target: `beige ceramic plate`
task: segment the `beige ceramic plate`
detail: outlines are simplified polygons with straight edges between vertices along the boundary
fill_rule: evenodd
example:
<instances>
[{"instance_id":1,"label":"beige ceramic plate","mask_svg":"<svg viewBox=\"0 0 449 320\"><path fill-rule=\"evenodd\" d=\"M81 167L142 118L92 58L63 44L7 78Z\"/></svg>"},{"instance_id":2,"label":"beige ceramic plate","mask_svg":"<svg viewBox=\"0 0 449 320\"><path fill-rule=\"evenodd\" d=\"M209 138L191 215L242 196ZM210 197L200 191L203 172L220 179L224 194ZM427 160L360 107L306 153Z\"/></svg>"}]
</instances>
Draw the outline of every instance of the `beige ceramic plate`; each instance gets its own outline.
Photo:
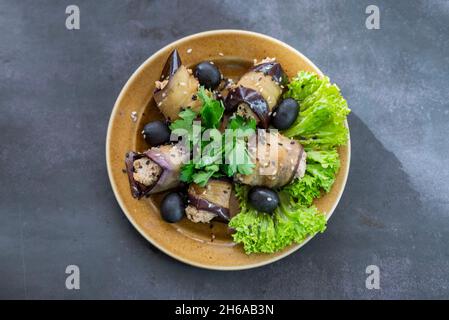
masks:
<instances>
[{"instance_id":1,"label":"beige ceramic plate","mask_svg":"<svg viewBox=\"0 0 449 320\"><path fill-rule=\"evenodd\" d=\"M161 195L138 201L131 196L127 175L123 173L125 153L130 150L143 151L148 148L140 134L144 124L153 119L163 119L152 99L155 80L159 79L160 74L169 53L177 47L184 65L190 66L204 60L212 60L218 65L225 76L237 78L252 64L253 59L261 59L265 57L276 57L290 77L295 75L300 70L312 71L322 75L321 71L308 59L293 48L280 41L264 35L240 30L219 30L201 33L186 37L168 45L157 52L148 59L135 71L122 90L115 104L109 123L106 145L107 168L112 187L118 202L129 220L140 233L155 246L172 257L188 264L203 268L223 270L234 270L258 267L278 260L294 252L307 242L310 238L298 245L293 245L276 254L258 254L246 255L240 245L235 245L226 231L225 224L214 223L212 229L209 225L192 223L186 219L177 224L169 224L162 221L159 214L158 205ZM350 143L348 146L340 148L341 168L331 192L318 200L316 204L321 211L326 212L329 219L342 194L348 174L350 158ZM133 122L130 115L133 111L137 112L138 120Z\"/></svg>"}]
</instances>

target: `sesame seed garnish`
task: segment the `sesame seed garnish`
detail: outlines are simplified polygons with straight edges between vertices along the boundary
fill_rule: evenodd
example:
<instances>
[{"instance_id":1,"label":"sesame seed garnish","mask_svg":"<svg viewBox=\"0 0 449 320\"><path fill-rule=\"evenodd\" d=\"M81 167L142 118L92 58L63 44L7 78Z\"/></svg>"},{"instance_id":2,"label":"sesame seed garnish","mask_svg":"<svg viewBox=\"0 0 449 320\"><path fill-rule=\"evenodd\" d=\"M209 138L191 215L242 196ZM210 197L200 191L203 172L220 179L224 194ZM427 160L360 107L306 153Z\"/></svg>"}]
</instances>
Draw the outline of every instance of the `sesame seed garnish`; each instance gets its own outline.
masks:
<instances>
[{"instance_id":1,"label":"sesame seed garnish","mask_svg":"<svg viewBox=\"0 0 449 320\"><path fill-rule=\"evenodd\" d=\"M221 52L217 53L220 55L218 56L223 56L225 55Z\"/></svg>"},{"instance_id":2,"label":"sesame seed garnish","mask_svg":"<svg viewBox=\"0 0 449 320\"><path fill-rule=\"evenodd\" d=\"M268 196L267 201L271 202L269 201L272 201L272 199L273 198L269 197Z\"/></svg>"},{"instance_id":3,"label":"sesame seed garnish","mask_svg":"<svg viewBox=\"0 0 449 320\"><path fill-rule=\"evenodd\" d=\"M131 114L131 118L133 122L136 122L137 120L137 113L136 111L132 111Z\"/></svg>"},{"instance_id":4,"label":"sesame seed garnish","mask_svg":"<svg viewBox=\"0 0 449 320\"><path fill-rule=\"evenodd\" d=\"M189 49L188 47L187 52L189 55L192 51L192 49L190 48Z\"/></svg>"},{"instance_id":5,"label":"sesame seed garnish","mask_svg":"<svg viewBox=\"0 0 449 320\"><path fill-rule=\"evenodd\" d=\"M214 65L214 62L213 61L209 61L210 64Z\"/></svg>"}]
</instances>

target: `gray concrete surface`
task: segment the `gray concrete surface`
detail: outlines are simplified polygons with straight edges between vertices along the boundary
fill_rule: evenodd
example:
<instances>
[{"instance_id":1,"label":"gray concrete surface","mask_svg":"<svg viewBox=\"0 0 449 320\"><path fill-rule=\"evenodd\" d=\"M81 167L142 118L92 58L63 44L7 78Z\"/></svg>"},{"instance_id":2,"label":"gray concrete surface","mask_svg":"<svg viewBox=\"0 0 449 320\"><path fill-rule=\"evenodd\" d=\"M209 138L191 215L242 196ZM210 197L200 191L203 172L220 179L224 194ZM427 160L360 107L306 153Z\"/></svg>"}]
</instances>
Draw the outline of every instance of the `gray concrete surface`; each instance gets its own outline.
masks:
<instances>
[{"instance_id":1,"label":"gray concrete surface","mask_svg":"<svg viewBox=\"0 0 449 320\"><path fill-rule=\"evenodd\" d=\"M449 298L449 145L448 141L449 117L449 1L279 1L97 1L3 1L0 7L0 298L185 298L189 299L212 298L337 298ZM353 111L349 119L353 144L351 169L346 191L324 234L318 236L301 250L279 262L255 270L225 273L197 269L180 263L157 251L136 232L121 212L110 187L105 166L105 139L108 119L116 97L132 72L152 53L174 40L196 32L222 28L236 28L262 32L289 43L309 57L340 86ZM81 8L81 30L68 32L65 27L65 7L74 3ZM75 264L81 268L81 290L71 292L65 288L65 266ZM365 29L365 7L370 4L378 4L381 14L381 30ZM381 273L381 290L367 290L365 268L372 264L379 265Z\"/></svg>"}]
</instances>

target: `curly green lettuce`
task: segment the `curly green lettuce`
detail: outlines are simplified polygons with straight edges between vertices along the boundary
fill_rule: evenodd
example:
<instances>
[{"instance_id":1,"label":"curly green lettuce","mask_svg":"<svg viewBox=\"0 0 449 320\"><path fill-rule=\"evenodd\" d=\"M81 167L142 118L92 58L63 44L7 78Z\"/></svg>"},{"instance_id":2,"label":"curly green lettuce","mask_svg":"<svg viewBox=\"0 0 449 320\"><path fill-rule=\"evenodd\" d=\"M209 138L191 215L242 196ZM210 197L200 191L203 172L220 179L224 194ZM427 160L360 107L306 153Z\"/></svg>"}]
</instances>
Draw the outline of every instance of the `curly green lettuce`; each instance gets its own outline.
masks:
<instances>
[{"instance_id":1,"label":"curly green lettuce","mask_svg":"<svg viewBox=\"0 0 449 320\"><path fill-rule=\"evenodd\" d=\"M315 150L306 149L307 155L307 165L305 174L303 178L294 180L293 182L282 188L282 190L288 193L298 203L305 206L311 205L314 199L321 197L321 189L328 193L336 179L336 175L340 167L340 162L339 155L336 149L319 151Z\"/></svg>"},{"instance_id":2,"label":"curly green lettuce","mask_svg":"<svg viewBox=\"0 0 449 320\"><path fill-rule=\"evenodd\" d=\"M240 204L240 213L229 222L229 226L234 229L233 240L237 243L243 244L244 249L247 254L256 253L272 253L280 250L294 243L301 243L308 237L325 230L326 226L326 219L325 215L319 212L314 206L308 207L303 206L294 201L287 192L279 192L280 204L272 215L259 212L248 203L247 196L250 187L237 184L235 187L236 195Z\"/></svg>"},{"instance_id":3,"label":"curly green lettuce","mask_svg":"<svg viewBox=\"0 0 449 320\"><path fill-rule=\"evenodd\" d=\"M350 112L346 101L342 96L339 89L336 84L331 84L328 77L321 78L317 75L312 73L301 71L288 85L288 90L283 97L289 97L294 99L299 103L300 109L299 116L291 127L283 132L284 136L296 138L302 145L323 150L346 144L348 137L348 130L345 124L346 117Z\"/></svg>"}]
</instances>

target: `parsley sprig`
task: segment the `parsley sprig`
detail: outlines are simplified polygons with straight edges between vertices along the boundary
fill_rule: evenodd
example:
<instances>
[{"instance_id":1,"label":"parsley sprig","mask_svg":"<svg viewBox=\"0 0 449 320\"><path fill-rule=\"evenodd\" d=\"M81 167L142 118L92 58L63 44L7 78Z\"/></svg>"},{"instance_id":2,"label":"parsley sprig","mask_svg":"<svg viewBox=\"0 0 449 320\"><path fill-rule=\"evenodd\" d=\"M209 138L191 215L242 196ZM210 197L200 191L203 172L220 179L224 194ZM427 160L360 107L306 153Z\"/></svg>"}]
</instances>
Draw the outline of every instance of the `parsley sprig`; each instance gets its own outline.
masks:
<instances>
[{"instance_id":1,"label":"parsley sprig","mask_svg":"<svg viewBox=\"0 0 449 320\"><path fill-rule=\"evenodd\" d=\"M233 131L227 131L228 135L222 133L217 129L220 125L224 114L224 107L221 100L212 99L210 92L201 87L198 92L198 98L202 101L202 106L198 114L191 109L182 110L179 115L180 119L173 122L170 126L172 132L176 130L183 130L184 134L187 133L185 142L189 144L191 150L198 150L201 144L201 157L195 157L186 164L181 167L180 180L187 183L195 183L201 186L205 186L210 178L215 178L225 176L231 177L236 173L248 174L252 172L254 165L250 160L245 141L241 136L246 137L253 133L257 123L252 119L248 121L238 115L229 120L227 128ZM207 129L208 141L202 141L196 134L194 127L197 122L201 124L201 130L197 130L203 137ZM243 155L244 162L236 162L235 158L236 154ZM230 138L229 133L235 133Z\"/></svg>"}]
</instances>

